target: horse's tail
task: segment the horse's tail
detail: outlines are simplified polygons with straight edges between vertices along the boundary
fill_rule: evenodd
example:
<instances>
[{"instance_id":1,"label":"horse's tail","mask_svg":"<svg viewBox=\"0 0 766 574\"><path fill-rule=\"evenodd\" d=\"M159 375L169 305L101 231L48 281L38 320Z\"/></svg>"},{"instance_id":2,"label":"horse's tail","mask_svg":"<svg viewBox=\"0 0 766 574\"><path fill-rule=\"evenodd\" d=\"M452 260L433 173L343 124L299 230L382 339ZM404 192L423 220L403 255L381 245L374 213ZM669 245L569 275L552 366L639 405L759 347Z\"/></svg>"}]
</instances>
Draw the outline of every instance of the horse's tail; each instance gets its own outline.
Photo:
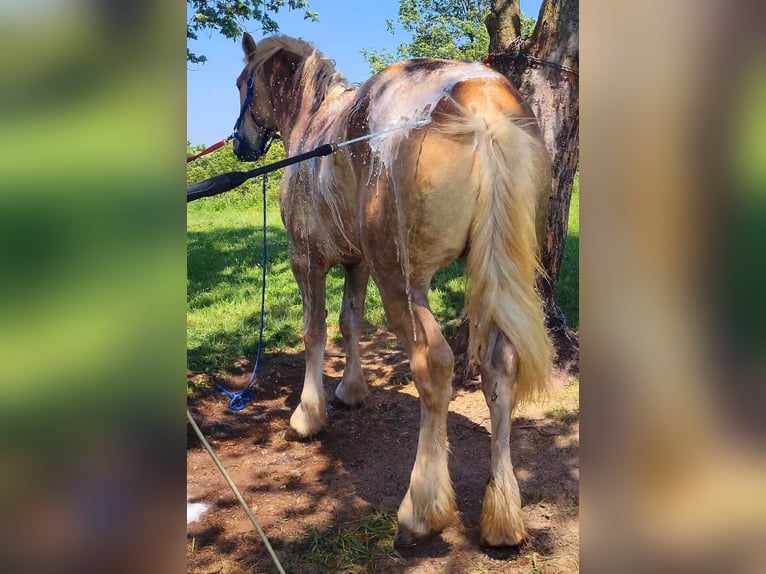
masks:
<instances>
[{"instance_id":1,"label":"horse's tail","mask_svg":"<svg viewBox=\"0 0 766 574\"><path fill-rule=\"evenodd\" d=\"M465 307L470 325L469 352L480 361L485 353L492 353L494 326L512 343L517 357L517 402L547 396L551 366L550 345L545 328L541 300L535 288L535 272L543 272L538 257L538 233L545 214L538 214L539 207L547 205L547 193L550 189L549 160L542 140L523 124L534 120L513 118L500 111L492 112L470 110L460 106L462 113L452 128L467 135L473 132L474 144L475 172L478 178L479 190L469 234L469 245L467 257L467 287Z\"/></svg>"}]
</instances>

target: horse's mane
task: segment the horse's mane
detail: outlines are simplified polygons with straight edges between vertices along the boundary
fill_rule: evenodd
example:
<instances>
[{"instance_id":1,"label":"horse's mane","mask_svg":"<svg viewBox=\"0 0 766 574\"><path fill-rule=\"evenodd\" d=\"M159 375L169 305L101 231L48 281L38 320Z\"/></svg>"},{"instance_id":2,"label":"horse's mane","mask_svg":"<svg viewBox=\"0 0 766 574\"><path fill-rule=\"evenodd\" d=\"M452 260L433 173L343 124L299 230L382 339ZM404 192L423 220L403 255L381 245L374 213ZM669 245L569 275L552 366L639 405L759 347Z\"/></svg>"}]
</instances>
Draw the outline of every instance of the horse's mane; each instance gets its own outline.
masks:
<instances>
[{"instance_id":1,"label":"horse's mane","mask_svg":"<svg viewBox=\"0 0 766 574\"><path fill-rule=\"evenodd\" d=\"M326 57L309 42L299 39L279 35L266 38L257 44L255 53L247 56L249 64L253 64L257 73L264 63L281 50L285 50L299 56L301 60L294 81L303 87L303 98L302 105L314 112L326 98L344 91L350 87L344 75L335 69L335 63Z\"/></svg>"}]
</instances>

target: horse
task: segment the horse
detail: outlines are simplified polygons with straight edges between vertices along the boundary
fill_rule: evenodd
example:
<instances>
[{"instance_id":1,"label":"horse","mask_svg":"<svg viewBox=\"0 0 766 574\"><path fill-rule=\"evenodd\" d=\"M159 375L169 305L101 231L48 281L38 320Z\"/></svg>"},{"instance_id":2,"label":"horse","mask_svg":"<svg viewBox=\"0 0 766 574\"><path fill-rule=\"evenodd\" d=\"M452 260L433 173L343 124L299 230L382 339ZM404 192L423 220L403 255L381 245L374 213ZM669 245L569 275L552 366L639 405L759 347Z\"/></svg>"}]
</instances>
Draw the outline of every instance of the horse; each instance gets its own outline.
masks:
<instances>
[{"instance_id":1,"label":"horse","mask_svg":"<svg viewBox=\"0 0 766 574\"><path fill-rule=\"evenodd\" d=\"M289 237L289 258L302 297L305 376L300 402L290 418L290 432L298 439L314 438L327 423L326 400L322 382L326 336L325 281L331 266L343 265L346 273L339 323L345 346L345 367L334 397L349 408L361 405L370 392L361 366L359 346L368 281L371 275L379 289L387 321L407 355L422 409L418 445L408 489L398 510L397 546L412 544L449 526L456 517L455 495L448 471L447 415L452 393L453 353L429 307L428 292L434 273L461 257L465 262L467 282L464 310L469 321L469 352L480 363L481 385L491 418L491 466L482 506L479 543L486 546L515 546L526 540L519 490L511 462L510 431L514 404L546 395L550 374L550 345L544 326L541 302L535 287L535 274L541 271L538 252L550 189L550 161L532 110L505 77L482 64L425 58L408 60L390 66L355 88L313 44L285 36L268 37L257 43L247 32L241 41L246 63L236 82L240 97L240 116L235 129L234 152L241 161L253 161L264 154L270 140L278 132L290 157L324 144L359 139L329 155L285 168L280 195L281 216Z\"/></svg>"}]
</instances>

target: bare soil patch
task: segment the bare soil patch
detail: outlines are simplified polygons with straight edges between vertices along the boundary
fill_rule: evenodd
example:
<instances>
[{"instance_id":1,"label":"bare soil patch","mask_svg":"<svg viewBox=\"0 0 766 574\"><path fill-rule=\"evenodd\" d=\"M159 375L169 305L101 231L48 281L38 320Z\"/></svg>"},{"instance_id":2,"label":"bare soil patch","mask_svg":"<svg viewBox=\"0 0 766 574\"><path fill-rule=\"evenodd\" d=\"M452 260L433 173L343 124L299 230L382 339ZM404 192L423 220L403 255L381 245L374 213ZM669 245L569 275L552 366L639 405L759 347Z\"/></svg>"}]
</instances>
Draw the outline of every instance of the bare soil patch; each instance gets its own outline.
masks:
<instances>
[{"instance_id":1,"label":"bare soil patch","mask_svg":"<svg viewBox=\"0 0 766 574\"><path fill-rule=\"evenodd\" d=\"M489 413L481 390L474 384L456 390L449 409L448 434L452 452L449 463L459 511L458 521L441 534L398 553L392 547L395 513L407 487L417 445L419 422L419 403L406 358L391 335L381 331L363 341L363 366L373 393L359 410L331 409L328 426L314 442L292 442L284 439L290 415L299 401L304 365L302 354L266 355L254 402L238 413L226 409L227 398L212 389L188 401L192 413L253 510L288 572L481 573L569 573L579 571L578 520L579 385L562 372L554 373L552 399L548 403L522 406L515 414L511 440L513 463L521 489L524 517L531 540L517 549L482 550L477 543L483 489L490 469ZM189 428L187 451L188 500L210 505L200 519L187 526L188 571L194 574L276 572L263 544L199 441ZM325 361L325 390L329 398L340 381L344 360L340 345L330 343ZM242 373L216 379L191 373L189 377L206 378L237 390L246 385L252 364L243 359L238 365ZM367 549L355 548L359 537L371 536ZM331 556L332 550L349 544L341 556Z\"/></svg>"}]
</instances>

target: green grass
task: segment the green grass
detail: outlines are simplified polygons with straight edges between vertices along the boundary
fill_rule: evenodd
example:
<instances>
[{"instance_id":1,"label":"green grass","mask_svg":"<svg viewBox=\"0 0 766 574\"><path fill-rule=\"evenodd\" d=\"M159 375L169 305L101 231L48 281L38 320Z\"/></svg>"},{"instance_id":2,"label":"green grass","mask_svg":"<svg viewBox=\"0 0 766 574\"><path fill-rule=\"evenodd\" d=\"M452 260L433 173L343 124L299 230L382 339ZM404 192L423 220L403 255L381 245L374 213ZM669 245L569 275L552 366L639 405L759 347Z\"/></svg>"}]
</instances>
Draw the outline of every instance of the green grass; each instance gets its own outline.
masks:
<instances>
[{"instance_id":1,"label":"green grass","mask_svg":"<svg viewBox=\"0 0 766 574\"><path fill-rule=\"evenodd\" d=\"M333 528L322 530L312 527L303 539L279 553L287 558L283 566L287 572L306 574L332 574L344 572L376 572L378 566L383 564L390 565L402 560L392 546L396 529L395 516L378 512L374 512L354 527Z\"/></svg>"},{"instance_id":2,"label":"green grass","mask_svg":"<svg viewBox=\"0 0 766 574\"><path fill-rule=\"evenodd\" d=\"M189 369L196 372L220 372L229 369L237 357L253 355L257 346L260 315L262 217L261 178L251 181L234 191L187 204L187 360ZM300 295L291 271L288 256L288 238L281 221L278 198L281 171L270 175L267 191L267 226L268 256L264 347L269 352L301 349L302 343L302 307ZM463 305L464 278L462 263L456 262L435 275L430 298L431 307L449 337L455 332ZM567 240L559 289L562 307L574 329L577 325L577 280L579 221L577 210L579 195L574 193L570 216L570 236ZM234 158L228 147L193 162L188 170L188 182L195 182L227 171L248 169ZM338 323L343 287L343 268L332 269L327 282L328 338L338 340L340 336ZM370 281L366 304L365 322L370 330L385 326L385 317L377 287ZM282 147L275 144L265 161L269 163L285 156Z\"/></svg>"},{"instance_id":3,"label":"green grass","mask_svg":"<svg viewBox=\"0 0 766 574\"><path fill-rule=\"evenodd\" d=\"M556 299L567 319L567 325L575 331L579 329L579 172L574 181L573 190L571 199L568 224L568 232L562 257L562 267L556 291Z\"/></svg>"},{"instance_id":4,"label":"green grass","mask_svg":"<svg viewBox=\"0 0 766 574\"><path fill-rule=\"evenodd\" d=\"M561 406L557 406L552 409L550 413L554 418L561 422L565 424L570 424L576 421L579 417L579 407L571 410Z\"/></svg>"}]
</instances>

